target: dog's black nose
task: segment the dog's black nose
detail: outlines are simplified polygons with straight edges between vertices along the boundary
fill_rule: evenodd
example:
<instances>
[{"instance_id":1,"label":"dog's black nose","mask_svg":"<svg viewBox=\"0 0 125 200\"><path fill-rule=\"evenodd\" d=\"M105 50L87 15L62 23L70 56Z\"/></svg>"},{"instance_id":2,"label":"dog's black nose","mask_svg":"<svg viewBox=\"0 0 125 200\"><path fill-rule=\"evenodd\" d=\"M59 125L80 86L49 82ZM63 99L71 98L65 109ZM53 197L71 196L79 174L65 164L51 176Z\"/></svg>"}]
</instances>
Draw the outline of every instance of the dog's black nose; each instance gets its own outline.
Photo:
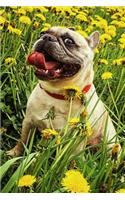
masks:
<instances>
[{"instance_id":1,"label":"dog's black nose","mask_svg":"<svg viewBox=\"0 0 125 200\"><path fill-rule=\"evenodd\" d=\"M57 42L57 38L53 35L49 34L44 34L41 38L45 41Z\"/></svg>"}]
</instances>

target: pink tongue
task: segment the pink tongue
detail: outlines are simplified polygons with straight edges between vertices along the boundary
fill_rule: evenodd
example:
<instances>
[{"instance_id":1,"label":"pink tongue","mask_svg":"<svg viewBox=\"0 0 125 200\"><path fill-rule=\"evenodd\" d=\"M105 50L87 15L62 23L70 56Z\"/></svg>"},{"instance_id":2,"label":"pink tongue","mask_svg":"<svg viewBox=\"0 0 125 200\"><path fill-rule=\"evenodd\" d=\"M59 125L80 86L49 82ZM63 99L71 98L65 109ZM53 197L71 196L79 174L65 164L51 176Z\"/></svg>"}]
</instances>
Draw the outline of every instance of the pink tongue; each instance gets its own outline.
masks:
<instances>
[{"instance_id":1,"label":"pink tongue","mask_svg":"<svg viewBox=\"0 0 125 200\"><path fill-rule=\"evenodd\" d=\"M43 53L35 52L34 52L28 56L27 60L29 64L34 65L39 68L45 68L46 70L50 70L57 66L58 64L58 62L54 61L46 61Z\"/></svg>"},{"instance_id":2,"label":"pink tongue","mask_svg":"<svg viewBox=\"0 0 125 200\"><path fill-rule=\"evenodd\" d=\"M45 64L45 69L50 70L57 66L57 62L51 61L43 63Z\"/></svg>"}]
</instances>

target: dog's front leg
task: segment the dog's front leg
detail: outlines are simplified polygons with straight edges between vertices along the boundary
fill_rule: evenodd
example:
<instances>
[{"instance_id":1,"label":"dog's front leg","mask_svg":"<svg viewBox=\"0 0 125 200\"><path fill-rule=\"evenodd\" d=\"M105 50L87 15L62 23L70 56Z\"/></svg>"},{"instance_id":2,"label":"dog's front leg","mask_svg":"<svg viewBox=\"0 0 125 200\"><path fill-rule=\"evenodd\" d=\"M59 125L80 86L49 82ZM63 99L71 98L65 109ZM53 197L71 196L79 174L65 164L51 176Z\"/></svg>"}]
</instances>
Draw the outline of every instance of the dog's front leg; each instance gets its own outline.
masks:
<instances>
[{"instance_id":1,"label":"dog's front leg","mask_svg":"<svg viewBox=\"0 0 125 200\"><path fill-rule=\"evenodd\" d=\"M23 121L22 128L21 137L15 147L8 151L7 150L7 155L12 156L18 156L22 153L24 148L23 145L24 144L26 144L28 136L30 132L31 126L31 122L25 118Z\"/></svg>"}]
</instances>

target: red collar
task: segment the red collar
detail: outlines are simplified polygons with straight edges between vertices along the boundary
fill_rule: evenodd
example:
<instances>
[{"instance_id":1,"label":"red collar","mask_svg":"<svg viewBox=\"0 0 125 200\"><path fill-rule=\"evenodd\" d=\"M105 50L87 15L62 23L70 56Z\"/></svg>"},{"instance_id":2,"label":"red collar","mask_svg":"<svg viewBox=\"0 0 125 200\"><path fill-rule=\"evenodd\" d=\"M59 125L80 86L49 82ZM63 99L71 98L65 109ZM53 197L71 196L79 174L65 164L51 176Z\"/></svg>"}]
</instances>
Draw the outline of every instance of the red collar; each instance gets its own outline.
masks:
<instances>
[{"instance_id":1,"label":"red collar","mask_svg":"<svg viewBox=\"0 0 125 200\"><path fill-rule=\"evenodd\" d=\"M44 90L48 95L56 99L63 100L65 100L65 96L63 95L58 94L54 93L51 93L46 90ZM85 86L82 90L82 91L85 95L90 89L92 85L93 84L89 84ZM39 83L40 88L43 89L41 85Z\"/></svg>"}]
</instances>

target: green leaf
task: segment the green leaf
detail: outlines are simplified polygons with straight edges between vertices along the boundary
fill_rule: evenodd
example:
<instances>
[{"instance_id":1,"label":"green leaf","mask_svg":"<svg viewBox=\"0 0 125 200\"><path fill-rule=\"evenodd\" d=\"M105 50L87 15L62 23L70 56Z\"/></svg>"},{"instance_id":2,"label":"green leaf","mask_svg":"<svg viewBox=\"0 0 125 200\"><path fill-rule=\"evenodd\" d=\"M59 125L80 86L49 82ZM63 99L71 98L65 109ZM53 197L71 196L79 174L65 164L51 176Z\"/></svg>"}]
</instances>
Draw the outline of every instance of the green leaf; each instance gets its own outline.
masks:
<instances>
[{"instance_id":1,"label":"green leaf","mask_svg":"<svg viewBox=\"0 0 125 200\"><path fill-rule=\"evenodd\" d=\"M4 164L0 167L0 182L1 180L7 171L11 166L12 165L14 165L12 164L21 158L22 157L16 157L18 158L14 158L10 160L9 160Z\"/></svg>"},{"instance_id":2,"label":"green leaf","mask_svg":"<svg viewBox=\"0 0 125 200\"><path fill-rule=\"evenodd\" d=\"M5 186L2 190L1 192L6 193L11 192L11 190L15 184L16 182L17 180L18 182L19 177L24 173L31 164L32 163L34 159L33 159L36 154L37 153L33 153L29 155L28 155L22 162L15 172L11 177Z\"/></svg>"}]
</instances>

